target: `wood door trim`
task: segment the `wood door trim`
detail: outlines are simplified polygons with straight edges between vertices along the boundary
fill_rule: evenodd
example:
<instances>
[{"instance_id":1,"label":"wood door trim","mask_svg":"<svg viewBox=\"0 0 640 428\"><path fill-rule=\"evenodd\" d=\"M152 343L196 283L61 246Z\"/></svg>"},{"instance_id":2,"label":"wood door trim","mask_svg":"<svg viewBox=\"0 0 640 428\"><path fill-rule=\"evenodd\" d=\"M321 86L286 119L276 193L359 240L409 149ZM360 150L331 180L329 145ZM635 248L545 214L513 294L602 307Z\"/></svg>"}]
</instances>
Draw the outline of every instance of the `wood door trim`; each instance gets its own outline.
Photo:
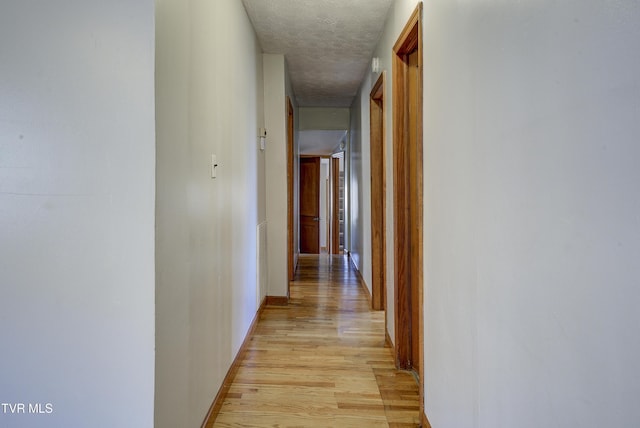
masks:
<instances>
[{"instance_id":1,"label":"wood door trim","mask_svg":"<svg viewBox=\"0 0 640 428\"><path fill-rule=\"evenodd\" d=\"M421 51L421 46L418 45L421 38L422 29L420 24L422 15L422 0L417 5L404 27L393 48L394 55L410 53L417 48Z\"/></svg>"},{"instance_id":2,"label":"wood door trim","mask_svg":"<svg viewBox=\"0 0 640 428\"><path fill-rule=\"evenodd\" d=\"M372 291L372 309L377 310L384 310L386 306L386 215L386 171L385 138L386 130L384 100L385 96L386 72L382 71L370 93L370 160L372 165L371 176L371 213L372 219L371 223ZM374 120L374 116L380 118ZM379 264L379 266L373 265L373 263Z\"/></svg>"},{"instance_id":3,"label":"wood door trim","mask_svg":"<svg viewBox=\"0 0 640 428\"><path fill-rule=\"evenodd\" d=\"M295 270L294 253L294 192L293 188L294 176L294 145L293 138L294 116L294 110L290 98L287 96L287 193L287 198L288 204L287 208L288 252L288 280L293 282ZM289 296L289 284L287 284L287 296Z\"/></svg>"},{"instance_id":4,"label":"wood door trim","mask_svg":"<svg viewBox=\"0 0 640 428\"><path fill-rule=\"evenodd\" d=\"M377 100L380 100L384 98L385 87L386 77L386 71L382 71L380 75L374 84L370 92L370 98Z\"/></svg>"},{"instance_id":5,"label":"wood door trim","mask_svg":"<svg viewBox=\"0 0 640 428\"><path fill-rule=\"evenodd\" d=\"M339 162L339 158L332 157L331 160L332 202L332 206L331 249L331 254L339 254Z\"/></svg>"},{"instance_id":6,"label":"wood door trim","mask_svg":"<svg viewBox=\"0 0 640 428\"><path fill-rule=\"evenodd\" d=\"M422 409L421 414L421 427L424 428L432 428L431 424L430 423L424 410L425 409Z\"/></svg>"},{"instance_id":7,"label":"wood door trim","mask_svg":"<svg viewBox=\"0 0 640 428\"><path fill-rule=\"evenodd\" d=\"M306 154L302 154L298 157L303 158L314 158L327 159L331 159L332 157L328 155L322 155Z\"/></svg>"},{"instance_id":8,"label":"wood door trim","mask_svg":"<svg viewBox=\"0 0 640 428\"><path fill-rule=\"evenodd\" d=\"M417 293L418 299L417 305L419 324L412 328L418 328L418 347L418 369L420 400L420 413L424 414L424 332L423 327L424 319L423 296L423 173L423 126L422 122L423 102L423 73L422 30L422 2L419 2L400 35L393 49L393 112L394 128L393 132L394 202L394 245L396 249L394 256L395 268L394 288L396 300L395 322L396 342L396 362L399 367L407 367L411 350L404 336L411 325L409 317L411 312L410 285L406 283L406 269L410 269L412 263L418 263L417 278L412 278L411 283L418 287ZM407 56L417 49L418 70L416 123L416 188L413 195L409 195L408 176L408 159L407 146L409 137L407 105ZM409 214L407 208L409 203L416 207L417 213L414 217L416 224L409 224ZM414 242L406 242L403 238L409 235L409 227L419 233L412 233Z\"/></svg>"}]
</instances>

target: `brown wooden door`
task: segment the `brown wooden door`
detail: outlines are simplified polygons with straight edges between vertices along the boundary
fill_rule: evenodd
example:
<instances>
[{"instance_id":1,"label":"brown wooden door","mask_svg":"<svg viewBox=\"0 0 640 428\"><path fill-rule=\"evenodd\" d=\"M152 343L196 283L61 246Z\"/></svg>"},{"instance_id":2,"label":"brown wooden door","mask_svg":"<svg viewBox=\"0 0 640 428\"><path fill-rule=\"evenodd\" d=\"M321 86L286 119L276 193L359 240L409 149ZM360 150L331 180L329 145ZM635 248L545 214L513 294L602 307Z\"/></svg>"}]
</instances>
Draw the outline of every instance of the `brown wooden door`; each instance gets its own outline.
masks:
<instances>
[{"instance_id":1,"label":"brown wooden door","mask_svg":"<svg viewBox=\"0 0 640 428\"><path fill-rule=\"evenodd\" d=\"M319 254L319 239L320 193L319 189L320 175L320 157L306 157L300 159L300 249L301 253Z\"/></svg>"}]
</instances>

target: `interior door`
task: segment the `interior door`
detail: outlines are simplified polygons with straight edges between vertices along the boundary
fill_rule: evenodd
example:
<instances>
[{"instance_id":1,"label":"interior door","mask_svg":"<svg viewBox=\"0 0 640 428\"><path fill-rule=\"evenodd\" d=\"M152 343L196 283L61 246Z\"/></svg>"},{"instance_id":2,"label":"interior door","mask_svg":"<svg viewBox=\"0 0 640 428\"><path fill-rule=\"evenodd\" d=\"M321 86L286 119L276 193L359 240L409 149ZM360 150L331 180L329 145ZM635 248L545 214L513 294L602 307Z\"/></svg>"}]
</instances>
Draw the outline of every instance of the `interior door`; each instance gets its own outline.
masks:
<instances>
[{"instance_id":1,"label":"interior door","mask_svg":"<svg viewBox=\"0 0 640 428\"><path fill-rule=\"evenodd\" d=\"M300 250L302 253L319 254L320 229L319 225L320 211L320 157L304 157L300 159Z\"/></svg>"}]
</instances>

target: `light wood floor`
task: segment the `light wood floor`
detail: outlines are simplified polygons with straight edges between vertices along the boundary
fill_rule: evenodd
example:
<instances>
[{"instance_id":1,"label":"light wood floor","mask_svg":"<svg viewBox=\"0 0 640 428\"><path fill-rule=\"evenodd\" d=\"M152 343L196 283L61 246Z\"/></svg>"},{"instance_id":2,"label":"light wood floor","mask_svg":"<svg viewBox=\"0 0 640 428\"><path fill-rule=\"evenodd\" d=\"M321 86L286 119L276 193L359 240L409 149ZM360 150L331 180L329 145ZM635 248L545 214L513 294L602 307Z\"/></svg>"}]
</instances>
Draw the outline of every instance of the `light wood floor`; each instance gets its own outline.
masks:
<instances>
[{"instance_id":1,"label":"light wood floor","mask_svg":"<svg viewBox=\"0 0 640 428\"><path fill-rule=\"evenodd\" d=\"M305 255L301 257L295 280L291 286L291 301L288 307L265 307L229 392L212 427L417 427L419 419L418 385L410 374L395 369L391 349L385 346L384 313L371 311L367 296L360 286L356 275L345 257L324 255L316 256Z\"/></svg>"}]
</instances>

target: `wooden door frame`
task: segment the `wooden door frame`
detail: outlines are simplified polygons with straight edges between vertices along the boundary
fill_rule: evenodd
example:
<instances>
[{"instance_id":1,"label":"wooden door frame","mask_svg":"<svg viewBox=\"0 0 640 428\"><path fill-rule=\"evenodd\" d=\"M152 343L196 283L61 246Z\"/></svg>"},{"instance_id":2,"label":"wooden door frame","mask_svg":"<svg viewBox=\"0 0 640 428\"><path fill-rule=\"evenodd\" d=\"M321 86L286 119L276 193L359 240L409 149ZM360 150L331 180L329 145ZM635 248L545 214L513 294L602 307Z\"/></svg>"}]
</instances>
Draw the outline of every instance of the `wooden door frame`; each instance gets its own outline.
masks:
<instances>
[{"instance_id":1,"label":"wooden door frame","mask_svg":"<svg viewBox=\"0 0 640 428\"><path fill-rule=\"evenodd\" d=\"M371 173L371 249L372 271L372 309L377 310L386 310L386 201L385 134L386 130L384 105L385 97L386 71L382 71L370 93L370 151Z\"/></svg>"},{"instance_id":2,"label":"wooden door frame","mask_svg":"<svg viewBox=\"0 0 640 428\"><path fill-rule=\"evenodd\" d=\"M394 123L393 136L394 198L394 218L395 274L394 289L396 298L395 317L396 364L401 368L411 368L411 346L418 346L419 365L420 418L424 416L424 367L423 264L423 135L422 114L423 95L422 8L422 2L419 2L400 35L393 48L393 119ZM418 57L418 86L416 119L416 177L408 177L408 153L409 145L407 79L407 56L416 50ZM418 328L418 344L411 344L411 328ZM417 278L407 278L407 270L418 265ZM411 225L409 217L409 204L416 207L417 213ZM417 326L411 324L411 311L417 309L419 322ZM411 286L417 287L418 302L411 303ZM415 180L415 194L409 194L409 179ZM419 233L409 233L410 229Z\"/></svg>"},{"instance_id":3,"label":"wooden door frame","mask_svg":"<svg viewBox=\"0 0 640 428\"><path fill-rule=\"evenodd\" d=\"M331 157L331 176L332 198L332 207L331 230L331 237L330 254L339 254L339 165L340 159L337 157Z\"/></svg>"},{"instance_id":4,"label":"wooden door frame","mask_svg":"<svg viewBox=\"0 0 640 428\"><path fill-rule=\"evenodd\" d=\"M299 154L299 159L304 158L313 158L318 157L322 162L322 158L323 159L329 160L329 186L327 189L328 197L330 198L329 215L329 224L327 224L328 241L327 242L327 253L332 254L333 235L334 217L335 219L333 208L333 195L334 183L332 168L333 163L332 162L333 158L332 155ZM322 254L322 247L320 247L320 254ZM322 185L322 182L319 183Z\"/></svg>"},{"instance_id":5,"label":"wooden door frame","mask_svg":"<svg viewBox=\"0 0 640 428\"><path fill-rule=\"evenodd\" d=\"M331 254L331 246L332 240L331 231L331 227L333 223L332 197L331 193L333 188L332 179L333 179L331 170L332 160L332 155L317 155L320 159L320 171L322 171L322 160L328 160L328 173L326 179L329 181L326 188L325 203L327 203L325 215L329 216L325 219L326 235L326 249L328 254ZM321 179L318 184L322 187L323 183L321 174ZM320 254L323 254L322 249L324 248L320 246ZM302 157L307 155L301 155ZM320 215L322 216L322 210Z\"/></svg>"},{"instance_id":6,"label":"wooden door frame","mask_svg":"<svg viewBox=\"0 0 640 428\"><path fill-rule=\"evenodd\" d=\"M287 293L287 299L290 295L290 287L289 282L294 280L295 269L294 228L294 160L294 110L290 98L287 96L287 196L288 204L287 208L288 252L288 270Z\"/></svg>"}]
</instances>

